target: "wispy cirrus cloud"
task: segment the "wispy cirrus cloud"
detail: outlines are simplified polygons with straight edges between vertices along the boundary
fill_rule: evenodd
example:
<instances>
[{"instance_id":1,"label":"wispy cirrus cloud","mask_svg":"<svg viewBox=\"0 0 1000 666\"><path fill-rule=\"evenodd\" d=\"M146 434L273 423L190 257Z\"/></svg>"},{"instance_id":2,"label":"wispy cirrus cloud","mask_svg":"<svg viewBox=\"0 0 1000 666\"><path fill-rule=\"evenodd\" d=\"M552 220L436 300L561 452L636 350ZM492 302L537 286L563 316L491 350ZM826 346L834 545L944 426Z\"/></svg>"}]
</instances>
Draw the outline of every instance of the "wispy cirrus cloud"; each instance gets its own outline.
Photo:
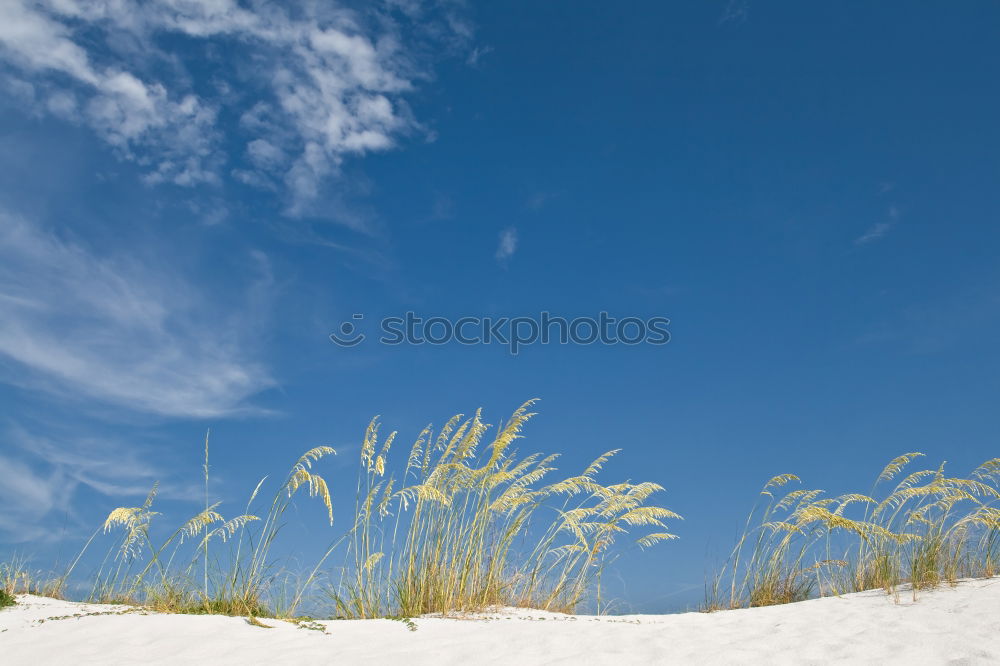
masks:
<instances>
[{"instance_id":1,"label":"wispy cirrus cloud","mask_svg":"<svg viewBox=\"0 0 1000 666\"><path fill-rule=\"evenodd\" d=\"M885 236L891 228L891 224L887 222L879 222L872 226L854 241L856 245L862 245L870 243L879 239Z\"/></svg>"},{"instance_id":2,"label":"wispy cirrus cloud","mask_svg":"<svg viewBox=\"0 0 1000 666\"><path fill-rule=\"evenodd\" d=\"M739 23L748 21L749 11L749 5L748 0L728 0L728 1L719 20L719 24L728 23Z\"/></svg>"},{"instance_id":3,"label":"wispy cirrus cloud","mask_svg":"<svg viewBox=\"0 0 1000 666\"><path fill-rule=\"evenodd\" d=\"M5 508L0 514L0 538L7 542L40 542L58 540L62 535L51 528L56 519L68 529L93 522L93 516L77 516L74 499L83 488L121 501L147 494L154 483L165 476L165 472L144 458L143 450L132 443L126 444L113 438L37 434L16 423L10 423L0 435L0 504ZM168 482L160 485L159 496L168 499L186 499L196 495L197 491L194 487Z\"/></svg>"},{"instance_id":4,"label":"wispy cirrus cloud","mask_svg":"<svg viewBox=\"0 0 1000 666\"><path fill-rule=\"evenodd\" d=\"M519 240L516 227L508 227L501 232L499 238L498 246L495 253L496 260L503 265L513 256L517 249Z\"/></svg>"},{"instance_id":5,"label":"wispy cirrus cloud","mask_svg":"<svg viewBox=\"0 0 1000 666\"><path fill-rule=\"evenodd\" d=\"M40 525L41 521L57 507L65 506L72 492L65 482L65 476L57 472L39 472L26 463L0 453L0 500L5 508L0 517L0 534L5 542L35 542L45 539L49 531L47 527Z\"/></svg>"},{"instance_id":6,"label":"wispy cirrus cloud","mask_svg":"<svg viewBox=\"0 0 1000 666\"><path fill-rule=\"evenodd\" d=\"M446 51L469 41L472 29L453 10L418 1L373 3L360 12L337 3L164 0L137 3L121 0L12 0L0 4L0 59L13 66L5 85L35 113L46 113L89 126L123 157L144 167L146 181L193 185L216 182L229 175L249 185L283 192L290 215L306 214L347 157L392 148L401 137L421 129L403 98L427 75L418 57L431 43ZM219 123L220 114L240 119L238 123ZM168 51L163 36L177 46Z\"/></svg>"},{"instance_id":7,"label":"wispy cirrus cloud","mask_svg":"<svg viewBox=\"0 0 1000 666\"><path fill-rule=\"evenodd\" d=\"M870 227L860 236L855 239L855 245L864 245L869 244L882 238L890 231L899 219L899 212L896 206L890 206L887 213L887 220L882 221L875 224Z\"/></svg>"},{"instance_id":8,"label":"wispy cirrus cloud","mask_svg":"<svg viewBox=\"0 0 1000 666\"><path fill-rule=\"evenodd\" d=\"M245 403L249 397L274 383L263 364L255 358L247 342L247 330L254 330L265 313L260 312L260 293L272 282L263 256L254 257L258 268L249 289L227 305L219 297L211 298L192 280L149 257L100 252L16 216L0 211L0 358L8 361L0 380L75 398L88 398L142 412L177 417L211 417L255 411Z\"/></svg>"}]
</instances>

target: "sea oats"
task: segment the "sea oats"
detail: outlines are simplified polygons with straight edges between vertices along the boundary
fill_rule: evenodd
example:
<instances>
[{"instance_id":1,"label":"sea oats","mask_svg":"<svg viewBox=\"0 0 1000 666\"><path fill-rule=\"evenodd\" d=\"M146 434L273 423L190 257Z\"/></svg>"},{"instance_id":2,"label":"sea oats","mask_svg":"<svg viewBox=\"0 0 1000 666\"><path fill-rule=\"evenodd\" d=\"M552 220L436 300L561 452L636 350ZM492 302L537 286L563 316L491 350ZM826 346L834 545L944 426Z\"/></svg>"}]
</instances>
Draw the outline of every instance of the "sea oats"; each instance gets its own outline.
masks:
<instances>
[{"instance_id":1,"label":"sea oats","mask_svg":"<svg viewBox=\"0 0 1000 666\"><path fill-rule=\"evenodd\" d=\"M224 522L222 526L214 529L209 536L218 536L225 542L232 538L237 532L245 527L248 523L261 520L257 515L245 514L236 517Z\"/></svg>"},{"instance_id":2,"label":"sea oats","mask_svg":"<svg viewBox=\"0 0 1000 666\"><path fill-rule=\"evenodd\" d=\"M117 539L95 576L91 599L140 603L165 611L212 612L260 616L271 603L277 613L292 614L320 581L333 579L325 560L339 548L345 558L339 585L329 590L339 615L364 617L484 608L491 605L529 604L542 608L571 610L592 594L599 599L601 574L623 541L646 548L675 538L666 525L680 515L649 503L663 487L651 482L600 484L596 476L618 449L600 455L580 473L547 482L556 471L557 454L521 453L515 445L533 414L530 401L522 404L500 428L493 430L478 409L470 418L454 417L436 434L430 426L421 430L399 471L392 463L394 431L380 441L379 418L370 420L360 448L354 518L307 574L290 584L291 573L276 570L271 549L303 495L319 499L331 525L334 517L332 495L321 468L323 459L336 453L330 446L312 447L296 459L280 483L269 485L266 475L253 488L243 513L227 520L219 502L211 503L208 435L204 446L202 508L163 539L151 525L159 514L152 510L156 485L140 507L120 507L111 512L91 539L112 532ZM209 546L214 539L230 544L210 557ZM984 511L979 523L992 519Z\"/></svg>"},{"instance_id":3,"label":"sea oats","mask_svg":"<svg viewBox=\"0 0 1000 666\"><path fill-rule=\"evenodd\" d=\"M1000 511L988 505L1000 498L992 472L998 466L990 460L976 469L972 479L946 477L943 463L935 469L910 472L886 495L847 493L834 498L822 497L818 490L793 490L776 503L769 489L795 477L783 475L768 483L760 495L764 500L749 513L745 529L724 570L711 584L708 605L712 608L783 603L809 597L817 591L842 592L878 588L891 592L906 582L915 590L965 576L994 575L1000 556ZM890 461L876 479L875 486L898 477L907 465L923 454L909 452ZM722 576L730 577L728 590L723 594ZM836 548L844 556L830 557Z\"/></svg>"},{"instance_id":4,"label":"sea oats","mask_svg":"<svg viewBox=\"0 0 1000 666\"><path fill-rule=\"evenodd\" d=\"M800 481L799 477L793 474L782 474L771 478L765 485L762 494L770 495L769 489L783 486L792 481Z\"/></svg>"},{"instance_id":5,"label":"sea oats","mask_svg":"<svg viewBox=\"0 0 1000 666\"><path fill-rule=\"evenodd\" d=\"M217 502L207 509L189 519L180 529L180 533L181 542L188 538L192 538L204 530L210 525L217 522L224 522L223 516L214 510L220 503Z\"/></svg>"},{"instance_id":6,"label":"sea oats","mask_svg":"<svg viewBox=\"0 0 1000 666\"><path fill-rule=\"evenodd\" d=\"M925 454L918 452L913 452L904 454L893 459L882 471L878 478L879 481L885 481L890 480L896 476L902 469L915 459L919 457L923 457Z\"/></svg>"},{"instance_id":7,"label":"sea oats","mask_svg":"<svg viewBox=\"0 0 1000 666\"><path fill-rule=\"evenodd\" d=\"M490 429L478 409L470 418L452 417L436 437L430 427L422 430L411 448L401 477L406 479L412 471L418 482L393 490L388 453L376 455L377 427L369 426L362 472L358 480L356 522L349 536L344 577L333 595L341 614L371 616L390 611L410 614L531 601L537 605L566 608L576 605L599 572L618 535L634 528L659 527L642 544L649 545L665 540L664 521L677 515L665 510L641 511L648 497L661 489L659 485L625 483L605 488L592 479L613 451L601 456L583 474L548 485L540 485L554 469L555 455L520 455L513 446L532 414L529 402L519 407L491 439L485 439ZM553 505L559 519L548 527L531 528L533 516L551 499L579 497L580 505L562 510ZM384 553L384 565L369 571L364 565L373 553ZM513 543L530 537L528 552L515 556ZM390 487L381 489L376 479L384 475L390 478ZM391 515L387 508L392 500L398 500L400 512Z\"/></svg>"},{"instance_id":8,"label":"sea oats","mask_svg":"<svg viewBox=\"0 0 1000 666\"><path fill-rule=\"evenodd\" d=\"M1000 480L1000 458L994 458L983 463L970 474L976 479L985 480L992 478L996 480Z\"/></svg>"}]
</instances>

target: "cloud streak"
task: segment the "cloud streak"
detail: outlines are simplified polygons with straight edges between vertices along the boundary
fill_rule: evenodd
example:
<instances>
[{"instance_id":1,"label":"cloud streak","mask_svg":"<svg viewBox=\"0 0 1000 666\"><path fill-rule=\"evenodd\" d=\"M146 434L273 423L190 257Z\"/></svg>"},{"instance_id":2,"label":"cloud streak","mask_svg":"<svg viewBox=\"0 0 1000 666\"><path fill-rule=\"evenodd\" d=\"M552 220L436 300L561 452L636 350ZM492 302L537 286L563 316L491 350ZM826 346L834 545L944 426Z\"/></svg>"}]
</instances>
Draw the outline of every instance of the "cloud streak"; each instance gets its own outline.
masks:
<instances>
[{"instance_id":1,"label":"cloud streak","mask_svg":"<svg viewBox=\"0 0 1000 666\"><path fill-rule=\"evenodd\" d=\"M0 503L5 509L0 515L0 533L7 542L41 542L58 540L61 535L52 529L51 521L56 517L65 517L69 527L75 528L93 521L93 516L77 517L73 499L82 488L107 496L112 496L118 501L147 494L154 482L163 475L163 471L148 463L135 446L127 446L114 439L94 437L47 437L32 433L17 424L11 424L0 437L4 445L0 458ZM196 489L168 483L160 487L160 496L169 499L186 499L196 494Z\"/></svg>"},{"instance_id":2,"label":"cloud streak","mask_svg":"<svg viewBox=\"0 0 1000 666\"><path fill-rule=\"evenodd\" d=\"M872 226L862 235L855 239L855 244L860 245L868 244L885 236L891 228L891 224L887 222L879 222Z\"/></svg>"},{"instance_id":3,"label":"cloud streak","mask_svg":"<svg viewBox=\"0 0 1000 666\"><path fill-rule=\"evenodd\" d=\"M897 221L899 217L899 210L894 206L890 206L887 215L889 220L876 223L867 230L860 236L855 239L855 245L864 245L869 244L882 238L890 231Z\"/></svg>"},{"instance_id":4,"label":"cloud streak","mask_svg":"<svg viewBox=\"0 0 1000 666\"><path fill-rule=\"evenodd\" d=\"M498 246L495 253L496 260L503 265L507 263L517 250L519 240L517 230L513 227L509 227L500 233Z\"/></svg>"},{"instance_id":5,"label":"cloud streak","mask_svg":"<svg viewBox=\"0 0 1000 666\"><path fill-rule=\"evenodd\" d=\"M99 254L17 217L0 211L0 357L15 363L12 371L0 376L8 382L71 397L86 397L141 412L178 417L213 417L254 411L245 404L248 398L273 383L264 366L252 356L243 342L246 328L253 329L259 312L249 305L241 315L238 300L227 307L212 301L185 277L153 263L106 253ZM262 270L251 290L267 289L271 277ZM259 294L247 293L250 302Z\"/></svg>"}]
</instances>

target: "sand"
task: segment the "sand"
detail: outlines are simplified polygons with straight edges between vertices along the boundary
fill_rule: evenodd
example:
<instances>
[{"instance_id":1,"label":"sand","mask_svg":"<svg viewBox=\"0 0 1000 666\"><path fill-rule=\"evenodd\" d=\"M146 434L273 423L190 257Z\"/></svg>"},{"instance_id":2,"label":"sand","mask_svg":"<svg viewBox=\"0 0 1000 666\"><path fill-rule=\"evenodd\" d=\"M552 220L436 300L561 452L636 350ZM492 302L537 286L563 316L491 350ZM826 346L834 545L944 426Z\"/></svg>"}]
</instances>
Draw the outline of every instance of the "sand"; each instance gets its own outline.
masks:
<instances>
[{"instance_id":1,"label":"sand","mask_svg":"<svg viewBox=\"0 0 1000 666\"><path fill-rule=\"evenodd\" d=\"M1000 664L1000 577L920 593L915 603L909 593L900 594L899 601L875 591L765 608L721 612L593 617L510 609L464 618L417 618L413 632L403 622L387 620L327 621L308 628L282 621L264 620L271 628L254 627L242 618L155 614L126 608L68 602L27 595L21 596L17 606L0 611L0 663L5 665L90 664L404 664L408 666L454 664L771 664Z\"/></svg>"}]
</instances>

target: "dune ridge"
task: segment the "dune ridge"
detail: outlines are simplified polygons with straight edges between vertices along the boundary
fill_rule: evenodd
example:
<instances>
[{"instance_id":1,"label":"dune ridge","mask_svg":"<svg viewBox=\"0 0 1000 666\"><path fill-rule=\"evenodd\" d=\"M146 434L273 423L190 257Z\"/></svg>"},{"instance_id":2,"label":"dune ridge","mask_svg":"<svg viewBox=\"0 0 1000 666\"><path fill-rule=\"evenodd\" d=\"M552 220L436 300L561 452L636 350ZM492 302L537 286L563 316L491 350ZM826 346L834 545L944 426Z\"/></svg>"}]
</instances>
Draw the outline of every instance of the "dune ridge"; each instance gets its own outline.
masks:
<instances>
[{"instance_id":1,"label":"dune ridge","mask_svg":"<svg viewBox=\"0 0 1000 666\"><path fill-rule=\"evenodd\" d=\"M236 617L152 613L135 608L71 602L22 594L16 606L0 611L0 652L8 664L129 664L138 663L269 664L297 662L363 664L535 664L586 663L779 664L840 663L865 664L1000 664L1000 578L967 581L917 593L901 592L896 599L878 590L768 607L715 612L662 615L590 616L504 608L468 616L415 618L411 623L392 620L354 620L293 622L265 619L266 629Z\"/></svg>"}]
</instances>

